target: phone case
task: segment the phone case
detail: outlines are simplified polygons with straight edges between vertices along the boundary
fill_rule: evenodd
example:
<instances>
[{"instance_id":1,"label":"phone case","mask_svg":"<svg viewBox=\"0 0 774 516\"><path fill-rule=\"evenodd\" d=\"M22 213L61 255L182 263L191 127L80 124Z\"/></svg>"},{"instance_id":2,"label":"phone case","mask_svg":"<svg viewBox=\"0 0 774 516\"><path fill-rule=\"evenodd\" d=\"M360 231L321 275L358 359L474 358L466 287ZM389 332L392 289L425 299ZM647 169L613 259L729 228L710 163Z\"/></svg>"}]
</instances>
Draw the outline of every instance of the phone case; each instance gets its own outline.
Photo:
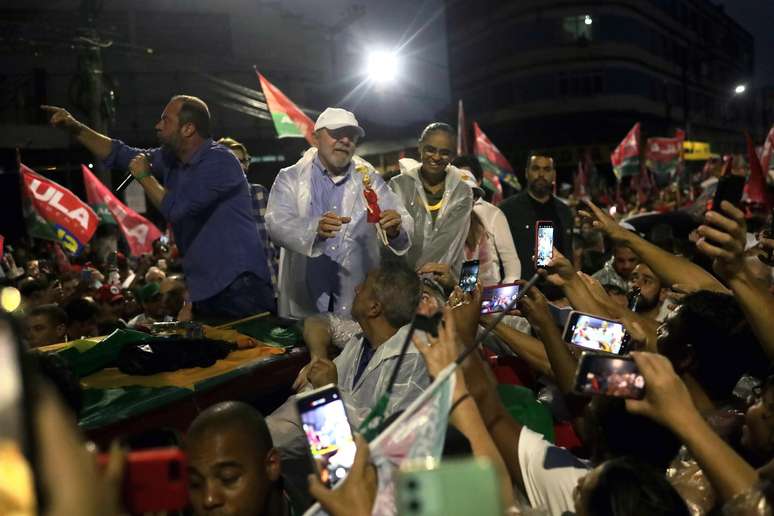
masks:
<instances>
[{"instance_id":1,"label":"phone case","mask_svg":"<svg viewBox=\"0 0 774 516\"><path fill-rule=\"evenodd\" d=\"M553 228L553 222L546 220L538 220L535 224L535 230L534 261L535 265L539 267L546 265L538 263L539 255L539 230L541 226L545 227L549 226ZM553 246L553 236L552 238L552 248Z\"/></svg>"},{"instance_id":2,"label":"phone case","mask_svg":"<svg viewBox=\"0 0 774 516\"><path fill-rule=\"evenodd\" d=\"M130 452L127 457L122 491L124 503L128 511L133 514L140 514L150 512L181 510L188 506L188 476L186 455L178 448L158 448ZM103 468L108 465L108 454L99 454L98 461Z\"/></svg>"}]
</instances>

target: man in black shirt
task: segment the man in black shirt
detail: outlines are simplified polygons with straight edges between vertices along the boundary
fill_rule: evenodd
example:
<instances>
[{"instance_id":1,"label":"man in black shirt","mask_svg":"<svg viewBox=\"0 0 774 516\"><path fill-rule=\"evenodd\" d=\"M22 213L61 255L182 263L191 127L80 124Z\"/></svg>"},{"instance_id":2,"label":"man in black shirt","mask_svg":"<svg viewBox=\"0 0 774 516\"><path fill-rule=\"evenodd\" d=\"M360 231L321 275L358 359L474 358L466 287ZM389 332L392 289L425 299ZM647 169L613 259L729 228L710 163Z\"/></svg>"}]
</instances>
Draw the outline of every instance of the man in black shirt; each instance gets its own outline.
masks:
<instances>
[{"instance_id":1,"label":"man in black shirt","mask_svg":"<svg viewBox=\"0 0 774 516\"><path fill-rule=\"evenodd\" d=\"M569 259L572 259L572 234L573 218L571 209L563 202L553 195L553 184L556 178L553 158L539 153L532 153L529 158L526 173L527 189L523 192L505 200L498 206L506 216L522 266L522 278L529 279L535 272L533 256L535 252L535 226L537 220L546 220L554 223L554 246Z\"/></svg>"}]
</instances>

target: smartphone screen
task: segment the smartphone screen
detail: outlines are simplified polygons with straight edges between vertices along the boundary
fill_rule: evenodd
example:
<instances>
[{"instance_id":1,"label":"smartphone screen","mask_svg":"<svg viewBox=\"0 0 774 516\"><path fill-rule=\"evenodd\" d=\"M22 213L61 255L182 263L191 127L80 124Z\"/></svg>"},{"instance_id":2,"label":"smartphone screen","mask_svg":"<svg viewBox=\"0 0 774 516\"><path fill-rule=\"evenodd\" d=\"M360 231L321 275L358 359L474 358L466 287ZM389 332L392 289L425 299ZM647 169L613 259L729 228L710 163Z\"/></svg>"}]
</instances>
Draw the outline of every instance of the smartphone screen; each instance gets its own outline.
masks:
<instances>
[{"instance_id":1,"label":"smartphone screen","mask_svg":"<svg viewBox=\"0 0 774 516\"><path fill-rule=\"evenodd\" d=\"M565 327L564 340L574 345L587 349L615 354L623 354L626 350L626 345L628 341L628 336L622 323L579 312L572 312Z\"/></svg>"},{"instance_id":2,"label":"smartphone screen","mask_svg":"<svg viewBox=\"0 0 774 516\"><path fill-rule=\"evenodd\" d=\"M354 460L356 449L351 428L347 416L344 403L336 387L332 384L298 397L296 401L303 430L307 439L312 458L321 480L325 485L335 486L345 478L350 470Z\"/></svg>"},{"instance_id":3,"label":"smartphone screen","mask_svg":"<svg viewBox=\"0 0 774 516\"><path fill-rule=\"evenodd\" d=\"M34 514L36 494L32 453L29 426L31 422L28 412L28 406L25 402L25 388L21 360L21 347L10 322L4 318L0 318L0 462L3 466L3 480L0 484L0 500L4 501L3 507L10 508L9 513Z\"/></svg>"},{"instance_id":4,"label":"smartphone screen","mask_svg":"<svg viewBox=\"0 0 774 516\"><path fill-rule=\"evenodd\" d=\"M518 296L520 289L520 285L516 284L505 284L485 287L482 293L482 297L481 314L489 314L505 311L509 303Z\"/></svg>"},{"instance_id":5,"label":"smartphone screen","mask_svg":"<svg viewBox=\"0 0 774 516\"><path fill-rule=\"evenodd\" d=\"M479 260L470 260L463 263L460 276L459 287L465 292L472 292L475 290L479 272Z\"/></svg>"},{"instance_id":6,"label":"smartphone screen","mask_svg":"<svg viewBox=\"0 0 774 516\"><path fill-rule=\"evenodd\" d=\"M552 258L554 242L554 230L553 223L549 221L537 221L536 228L535 263L537 267L546 267Z\"/></svg>"},{"instance_id":7,"label":"smartphone screen","mask_svg":"<svg viewBox=\"0 0 774 516\"><path fill-rule=\"evenodd\" d=\"M713 200L711 209L714 211L720 211L721 202L725 200L738 207L742 198L745 182L745 177L731 174L728 174L719 178L716 191Z\"/></svg>"},{"instance_id":8,"label":"smartphone screen","mask_svg":"<svg viewBox=\"0 0 774 516\"><path fill-rule=\"evenodd\" d=\"M640 399L644 396L645 382L644 377L640 374L634 361L628 357L620 357L586 352L582 356L576 372L575 385L575 392L582 394L601 395L625 398Z\"/></svg>"}]
</instances>

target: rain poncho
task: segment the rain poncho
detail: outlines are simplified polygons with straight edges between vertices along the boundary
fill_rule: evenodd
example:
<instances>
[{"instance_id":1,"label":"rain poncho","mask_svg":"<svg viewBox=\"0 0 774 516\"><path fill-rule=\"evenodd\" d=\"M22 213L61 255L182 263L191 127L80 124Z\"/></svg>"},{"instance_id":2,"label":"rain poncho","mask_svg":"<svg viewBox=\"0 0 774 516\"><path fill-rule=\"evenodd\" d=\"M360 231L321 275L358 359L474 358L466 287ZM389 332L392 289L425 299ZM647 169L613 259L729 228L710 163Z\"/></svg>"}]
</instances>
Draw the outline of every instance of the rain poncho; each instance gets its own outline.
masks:
<instances>
[{"instance_id":1,"label":"rain poncho","mask_svg":"<svg viewBox=\"0 0 774 516\"><path fill-rule=\"evenodd\" d=\"M445 188L443 196L443 205L434 222L427 208L427 199L420 179L418 175L422 164L412 159L400 159L401 174L391 179L389 185L398 195L414 221L412 243L407 255L409 265L418 268L429 262L448 263L457 274L464 259L464 245L470 225L470 215L473 205L473 193L471 187L464 182L458 169L450 165L446 170Z\"/></svg>"},{"instance_id":2,"label":"rain poncho","mask_svg":"<svg viewBox=\"0 0 774 516\"><path fill-rule=\"evenodd\" d=\"M311 175L317 148L309 148L297 163L280 171L271 189L265 218L272 241L281 246L279 277L279 314L284 317L301 318L328 310L330 292L317 291L309 279L315 272L315 261L324 258L325 244L317 238L319 216L311 216L312 194ZM366 222L367 205L363 193L363 185L359 175L353 171L353 177L347 181L339 215L352 218L340 231L340 242L334 255L325 255L338 265L338 285L339 297L334 307L334 313L349 316L355 287L362 282L369 271L379 266L381 245L376 234L375 225ZM369 168L372 185L378 196L381 210L396 210L401 214L402 222L401 232L408 237L394 240L404 242L401 249L388 248L397 255L407 253L414 225L412 219L397 197L387 186L370 164L355 155L352 162L365 165Z\"/></svg>"}]
</instances>

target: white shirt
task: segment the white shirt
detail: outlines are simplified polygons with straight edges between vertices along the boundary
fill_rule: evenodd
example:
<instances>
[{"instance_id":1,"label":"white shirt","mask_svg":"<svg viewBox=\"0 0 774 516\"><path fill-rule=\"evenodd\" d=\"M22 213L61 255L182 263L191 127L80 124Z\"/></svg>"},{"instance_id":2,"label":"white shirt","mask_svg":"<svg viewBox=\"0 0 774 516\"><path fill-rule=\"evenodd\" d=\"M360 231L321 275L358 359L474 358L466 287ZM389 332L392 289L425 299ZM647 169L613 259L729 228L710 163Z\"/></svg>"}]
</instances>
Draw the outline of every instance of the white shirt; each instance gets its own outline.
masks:
<instances>
[{"instance_id":1,"label":"white shirt","mask_svg":"<svg viewBox=\"0 0 774 516\"><path fill-rule=\"evenodd\" d=\"M502 263L505 275L502 282L505 283L512 283L521 278L521 264L516 250L511 232L508 223L504 214L498 207L482 199L478 199L475 203L473 209L482 222L487 233L491 235L499 259Z\"/></svg>"},{"instance_id":2,"label":"white shirt","mask_svg":"<svg viewBox=\"0 0 774 516\"><path fill-rule=\"evenodd\" d=\"M542 435L531 430L524 426L521 431L518 444L518 456L522 477L529 502L532 507L546 509L550 515L559 516L566 513L575 514L575 508L573 498L573 492L579 479L587 474L591 468L566 449L556 446L545 440Z\"/></svg>"}]
</instances>

